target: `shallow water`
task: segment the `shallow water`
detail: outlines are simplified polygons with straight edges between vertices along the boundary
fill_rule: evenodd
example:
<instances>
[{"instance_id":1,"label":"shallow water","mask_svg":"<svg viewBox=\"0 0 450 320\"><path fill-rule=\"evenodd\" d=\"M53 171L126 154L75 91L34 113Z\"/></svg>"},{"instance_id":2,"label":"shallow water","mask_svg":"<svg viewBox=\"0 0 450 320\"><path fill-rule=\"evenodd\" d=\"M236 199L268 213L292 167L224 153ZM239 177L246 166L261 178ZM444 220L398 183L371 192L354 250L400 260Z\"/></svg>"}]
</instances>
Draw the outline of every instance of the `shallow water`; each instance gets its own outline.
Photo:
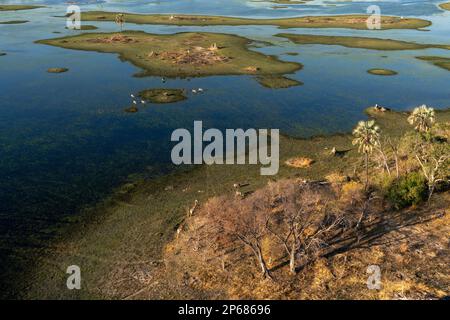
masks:
<instances>
[{"instance_id":1,"label":"shallow water","mask_svg":"<svg viewBox=\"0 0 450 320\"><path fill-rule=\"evenodd\" d=\"M19 1L25 4L46 4L47 8L14 12L0 12L0 21L27 19L29 23L18 25L0 25L0 52L7 52L0 59L0 256L8 256L14 249L45 245L54 232L48 227L63 222L63 217L75 214L82 207L97 202L122 182L135 178L134 173L146 179L169 171L170 135L173 129L181 127L191 128L194 120L203 120L205 127L230 128L280 128L282 132L300 137L350 130L356 121L364 117L363 109L375 103L405 110L423 103L439 108L450 106L449 72L414 58L418 55L436 55L450 57L447 50L432 49L413 51L380 51L316 45L295 45L284 39L273 36L279 32L313 34L370 36L428 43L450 43L450 13L437 8L438 1L377 1L373 2L317 1L275 10L273 3L236 0L80 1L82 10L100 10L145 13L182 13L227 15L249 17L286 17L300 15L364 13L370 4L380 5L383 14L421 17L434 22L429 31L407 30L374 31L335 29L280 29L271 26L207 27L147 26L126 24L125 29L135 29L153 33L172 33L186 31L206 31L238 34L255 40L270 41L275 45L254 49L264 53L278 55L281 60L301 62L305 67L290 77L302 81L305 85L281 90L272 90L261 87L252 76L219 76L189 79L170 79L163 85L158 77L133 78L140 69L118 59L116 55L68 50L32 43L36 40L77 33L65 29L65 20L54 16L66 14L64 1L50 1ZM165 106L147 106L135 114L127 114L122 111L131 103L129 95L143 89L162 86L188 89L202 87L208 91L202 95L191 95L187 101ZM386 68L396 70L400 74L393 77L378 77L365 73L370 68ZM99 31L117 31L117 26L110 22L87 22L99 27ZM50 74L45 71L50 67L68 67L71 71L61 74ZM0 4L12 4L18 1L0 1ZM298 52L299 56L289 56L286 52ZM8 271L2 266L1 273Z\"/></svg>"}]
</instances>

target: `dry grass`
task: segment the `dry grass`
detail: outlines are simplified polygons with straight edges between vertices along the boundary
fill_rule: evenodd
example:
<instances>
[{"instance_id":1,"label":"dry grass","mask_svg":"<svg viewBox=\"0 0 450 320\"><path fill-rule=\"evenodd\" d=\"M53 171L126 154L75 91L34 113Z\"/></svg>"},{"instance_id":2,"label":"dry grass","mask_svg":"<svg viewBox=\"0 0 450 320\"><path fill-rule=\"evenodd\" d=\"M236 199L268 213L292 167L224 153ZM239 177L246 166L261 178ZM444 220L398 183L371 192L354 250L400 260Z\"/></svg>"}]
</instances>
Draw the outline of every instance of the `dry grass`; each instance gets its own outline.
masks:
<instances>
[{"instance_id":1,"label":"dry grass","mask_svg":"<svg viewBox=\"0 0 450 320\"><path fill-rule=\"evenodd\" d=\"M288 166L296 168L307 168L311 166L314 162L314 160L306 157L297 157L289 159L284 163Z\"/></svg>"},{"instance_id":2,"label":"dry grass","mask_svg":"<svg viewBox=\"0 0 450 320\"><path fill-rule=\"evenodd\" d=\"M305 265L297 275L291 277L283 260L283 256L273 245L274 239L269 237L264 241L266 255L271 257L269 262L274 280L265 279L259 276L253 257L239 242L220 242L220 230L214 233L209 215L230 204L228 199L216 198L206 203L197 216L187 220L186 228L180 236L166 247L162 277L183 280L184 285L191 290L201 292L209 298L242 299L437 299L447 296L450 283L446 260L450 254L448 246L448 235L450 231L450 195L446 193L438 196L432 206L405 210L400 212L386 212L379 204L366 224L362 235L357 241L351 233L344 233L335 238L334 244L312 263ZM381 290L368 290L366 283L369 274L365 271L369 265L378 265L381 269ZM340 200L349 207L348 193L356 186L347 184ZM156 297L156 292L150 290L138 298ZM273 186L264 188L267 193ZM287 184L281 183L281 189ZM260 199L260 195L254 199Z\"/></svg>"}]
</instances>

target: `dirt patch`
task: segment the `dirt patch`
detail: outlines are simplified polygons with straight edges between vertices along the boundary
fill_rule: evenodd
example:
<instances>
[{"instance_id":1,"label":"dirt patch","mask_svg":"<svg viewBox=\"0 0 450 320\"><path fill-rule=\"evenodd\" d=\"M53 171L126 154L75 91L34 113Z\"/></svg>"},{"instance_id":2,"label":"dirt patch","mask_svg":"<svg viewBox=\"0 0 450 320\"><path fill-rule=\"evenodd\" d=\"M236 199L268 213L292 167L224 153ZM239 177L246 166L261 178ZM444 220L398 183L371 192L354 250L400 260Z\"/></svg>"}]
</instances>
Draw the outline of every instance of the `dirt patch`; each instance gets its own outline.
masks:
<instances>
[{"instance_id":1,"label":"dirt patch","mask_svg":"<svg viewBox=\"0 0 450 320\"><path fill-rule=\"evenodd\" d=\"M285 163L288 166L298 168L307 168L311 166L315 161L313 159L305 157L295 157L297 158L292 158L287 160Z\"/></svg>"},{"instance_id":2,"label":"dirt patch","mask_svg":"<svg viewBox=\"0 0 450 320\"><path fill-rule=\"evenodd\" d=\"M154 59L159 59L165 61L169 61L174 64L187 64L199 66L210 65L221 63L225 63L231 60L231 58L226 56L220 55L218 52L218 47L214 44L207 48L198 46L191 49L186 49L181 51L169 52L166 51L158 53L153 51L149 53L147 57Z\"/></svg>"},{"instance_id":3,"label":"dirt patch","mask_svg":"<svg viewBox=\"0 0 450 320\"><path fill-rule=\"evenodd\" d=\"M125 43L123 44L132 43L136 43L140 42L138 40L128 36L118 34L107 38L102 38L88 39L87 42L94 43Z\"/></svg>"}]
</instances>

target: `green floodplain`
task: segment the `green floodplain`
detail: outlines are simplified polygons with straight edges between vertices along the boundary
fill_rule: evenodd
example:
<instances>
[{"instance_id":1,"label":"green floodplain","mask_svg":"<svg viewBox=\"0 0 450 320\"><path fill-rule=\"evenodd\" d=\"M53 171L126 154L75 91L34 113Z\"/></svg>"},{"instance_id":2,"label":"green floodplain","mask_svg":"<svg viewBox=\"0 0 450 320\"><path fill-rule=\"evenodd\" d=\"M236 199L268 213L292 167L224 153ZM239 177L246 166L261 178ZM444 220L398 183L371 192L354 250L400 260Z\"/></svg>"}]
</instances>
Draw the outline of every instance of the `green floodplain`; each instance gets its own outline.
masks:
<instances>
[{"instance_id":1,"label":"green floodplain","mask_svg":"<svg viewBox=\"0 0 450 320\"><path fill-rule=\"evenodd\" d=\"M173 77L184 77L218 75L239 75L243 74L258 75L280 75L292 73L300 69L302 65L298 63L280 61L277 58L249 50L248 46L251 42L248 38L233 35L214 33L180 33L168 35L151 34L139 31L125 31L120 33L92 33L38 41L37 43L45 44L70 49L113 53L117 53L122 60L128 61L145 70L145 75Z\"/></svg>"},{"instance_id":2,"label":"green floodplain","mask_svg":"<svg viewBox=\"0 0 450 320\"><path fill-rule=\"evenodd\" d=\"M309 16L290 18L268 19L257 19L217 16L191 15L179 14L174 15L166 14L137 14L128 13L124 14L125 23L167 25L190 26L201 26L224 25L236 26L241 25L273 25L282 28L338 28L367 29L366 21L369 15L347 15L325 16ZM392 16L381 16L381 25L382 29L417 29L430 26L431 22L426 20L415 18L403 18ZM82 13L82 21L115 21L116 16L119 12L91 11Z\"/></svg>"},{"instance_id":3,"label":"green floodplain","mask_svg":"<svg viewBox=\"0 0 450 320\"><path fill-rule=\"evenodd\" d=\"M439 67L450 71L450 58L434 56L417 56L416 58L421 60L428 61L435 65Z\"/></svg>"},{"instance_id":4,"label":"green floodplain","mask_svg":"<svg viewBox=\"0 0 450 320\"><path fill-rule=\"evenodd\" d=\"M274 178L260 175L260 165L242 165L228 166L226 171L222 165L201 165L152 180L138 181L124 185L115 191L110 198L76 217L67 232L63 232L54 247L36 257L34 271L26 280L31 284L21 291L22 298L58 299L102 298L125 299L142 286L123 279L129 269L137 264L142 263L158 265L162 260L163 248L174 236L178 227L186 217L186 212L197 199L202 204L210 197L236 193L233 184L246 182L245 192L255 191L265 185ZM322 179L330 174L338 172L343 175L351 175L355 167L360 164L360 155L352 142L353 136L349 133L326 136L318 136L307 139L280 136L280 170L276 180L287 178L300 178L312 180ZM369 107L366 113L380 125L383 135L397 138L414 129L406 121L409 113L391 111L381 112ZM83 290L69 290L60 283L66 284L65 268L71 264L83 265ZM310 166L301 169L292 167L284 163L289 159L300 156L313 159L314 163ZM436 111L436 123L444 123L450 121L450 109ZM171 292L162 286L158 292L158 299L179 298L175 289ZM331 151L334 147L337 151L335 156Z\"/></svg>"},{"instance_id":5,"label":"green floodplain","mask_svg":"<svg viewBox=\"0 0 450 320\"><path fill-rule=\"evenodd\" d=\"M284 33L280 33L275 36L286 38L297 44L312 44L333 45L337 45L352 48L356 48L378 50L417 50L430 48L434 48L450 50L450 45L432 44L422 44L396 40L375 38L363 37L339 36L308 35L304 35Z\"/></svg>"},{"instance_id":6,"label":"green floodplain","mask_svg":"<svg viewBox=\"0 0 450 320\"><path fill-rule=\"evenodd\" d=\"M0 11L11 11L28 10L40 8L42 8L45 6L31 5L0 5Z\"/></svg>"}]
</instances>

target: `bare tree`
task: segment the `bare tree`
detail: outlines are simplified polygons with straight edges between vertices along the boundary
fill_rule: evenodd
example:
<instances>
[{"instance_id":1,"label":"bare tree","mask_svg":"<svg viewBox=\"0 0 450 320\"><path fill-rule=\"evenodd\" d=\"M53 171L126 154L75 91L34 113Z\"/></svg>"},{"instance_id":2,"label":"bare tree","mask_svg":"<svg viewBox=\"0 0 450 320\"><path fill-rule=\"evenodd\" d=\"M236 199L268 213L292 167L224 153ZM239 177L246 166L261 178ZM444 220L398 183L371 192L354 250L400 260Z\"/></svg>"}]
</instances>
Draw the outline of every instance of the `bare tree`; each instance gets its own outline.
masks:
<instances>
[{"instance_id":1,"label":"bare tree","mask_svg":"<svg viewBox=\"0 0 450 320\"><path fill-rule=\"evenodd\" d=\"M378 137L377 139L377 143L375 145L376 150L379 152L383 165L387 172L389 176L391 176L391 172L389 164L389 158L386 152L385 147L386 142L386 138L384 139L383 140Z\"/></svg>"},{"instance_id":2,"label":"bare tree","mask_svg":"<svg viewBox=\"0 0 450 320\"><path fill-rule=\"evenodd\" d=\"M327 205L329 199L324 194L314 190L312 186L305 184L299 185L291 183L281 193L276 196L274 204L278 213L274 215L268 225L268 229L279 241L282 245L289 259L289 269L291 274L297 273L297 261L301 257L307 261L317 254L320 248L327 243L325 241L325 236L339 224L340 219L331 214Z\"/></svg>"},{"instance_id":3,"label":"bare tree","mask_svg":"<svg viewBox=\"0 0 450 320\"><path fill-rule=\"evenodd\" d=\"M222 228L225 236L231 239L236 239L243 243L246 247L250 249L256 259L262 275L267 278L271 278L271 276L264 257L262 247L262 241L267 234L267 226L270 215L270 213L266 206L266 202L263 198L256 200L253 197L251 201L246 199L240 200L234 200L228 207L224 208L215 219L215 223L219 224Z\"/></svg>"},{"instance_id":4,"label":"bare tree","mask_svg":"<svg viewBox=\"0 0 450 320\"><path fill-rule=\"evenodd\" d=\"M428 201L430 200L436 187L439 182L448 181L450 161L450 148L448 144L442 145L424 142L416 148L415 157L421 168L423 174L427 180L428 188Z\"/></svg>"}]
</instances>

